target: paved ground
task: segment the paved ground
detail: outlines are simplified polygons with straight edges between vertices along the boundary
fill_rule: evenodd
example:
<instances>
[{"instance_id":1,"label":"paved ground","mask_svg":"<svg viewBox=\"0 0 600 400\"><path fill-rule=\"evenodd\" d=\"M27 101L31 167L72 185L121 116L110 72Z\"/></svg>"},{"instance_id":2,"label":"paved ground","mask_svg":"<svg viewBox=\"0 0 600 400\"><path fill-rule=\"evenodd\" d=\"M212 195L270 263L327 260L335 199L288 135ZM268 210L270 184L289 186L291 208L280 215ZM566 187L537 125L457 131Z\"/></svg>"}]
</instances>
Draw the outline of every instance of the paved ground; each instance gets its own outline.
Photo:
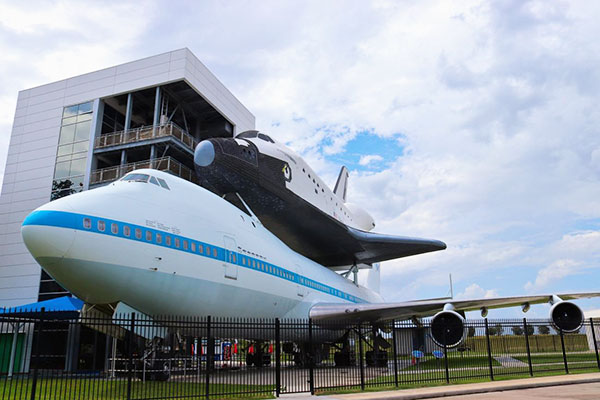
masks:
<instances>
[{"instance_id":1,"label":"paved ground","mask_svg":"<svg viewBox=\"0 0 600 400\"><path fill-rule=\"evenodd\" d=\"M586 384L578 384L548 387L506 391L467 395L444 397L444 400L528 400L550 399L573 400L595 400L600 399L600 383L588 383Z\"/></svg>"},{"instance_id":2,"label":"paved ground","mask_svg":"<svg viewBox=\"0 0 600 400\"><path fill-rule=\"evenodd\" d=\"M484 400L497 399L501 400L534 399L596 400L600 399L600 373L565 375L513 380L442 386L425 388L377 392L364 392L352 394L323 396L313 397L316 400L408 400L437 398L452 399ZM289 395L280 396L282 400L308 400L311 396L307 394Z\"/></svg>"}]
</instances>

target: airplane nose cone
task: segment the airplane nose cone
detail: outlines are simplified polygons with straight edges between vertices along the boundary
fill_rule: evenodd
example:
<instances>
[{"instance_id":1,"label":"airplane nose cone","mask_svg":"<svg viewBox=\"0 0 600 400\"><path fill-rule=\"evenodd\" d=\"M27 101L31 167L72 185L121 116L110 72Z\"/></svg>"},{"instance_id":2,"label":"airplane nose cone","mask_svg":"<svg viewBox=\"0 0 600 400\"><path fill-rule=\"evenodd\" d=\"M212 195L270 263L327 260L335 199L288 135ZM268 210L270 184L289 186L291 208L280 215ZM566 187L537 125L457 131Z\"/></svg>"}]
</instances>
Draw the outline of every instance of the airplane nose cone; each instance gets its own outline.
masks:
<instances>
[{"instance_id":1,"label":"airplane nose cone","mask_svg":"<svg viewBox=\"0 0 600 400\"><path fill-rule=\"evenodd\" d=\"M197 146L194 153L194 161L198 166L205 167L210 165L214 160L215 156L215 152L214 145L208 140L202 140Z\"/></svg>"},{"instance_id":2,"label":"airplane nose cone","mask_svg":"<svg viewBox=\"0 0 600 400\"><path fill-rule=\"evenodd\" d=\"M62 212L45 206L35 210L26 217L21 228L22 237L27 248L34 258L45 268L50 265L55 263L64 257L71 247L75 237L75 230L69 227L71 223L69 215L73 214ZM62 199L55 201L65 204Z\"/></svg>"}]
</instances>

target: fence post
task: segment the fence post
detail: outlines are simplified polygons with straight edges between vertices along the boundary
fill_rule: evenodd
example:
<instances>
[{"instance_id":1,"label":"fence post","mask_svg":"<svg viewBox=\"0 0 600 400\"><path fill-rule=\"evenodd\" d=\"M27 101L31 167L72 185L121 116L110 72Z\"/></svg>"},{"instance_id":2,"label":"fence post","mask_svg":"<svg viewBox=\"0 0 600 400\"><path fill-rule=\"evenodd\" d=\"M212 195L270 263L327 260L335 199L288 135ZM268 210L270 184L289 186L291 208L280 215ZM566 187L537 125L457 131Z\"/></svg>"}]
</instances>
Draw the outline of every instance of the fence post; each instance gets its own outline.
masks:
<instances>
[{"instance_id":1,"label":"fence post","mask_svg":"<svg viewBox=\"0 0 600 400\"><path fill-rule=\"evenodd\" d=\"M597 341L594 328L593 320L590 316L590 328L592 332L592 338L593 340L595 353L598 367L600 370L600 357L599 357Z\"/></svg>"},{"instance_id":2,"label":"fence post","mask_svg":"<svg viewBox=\"0 0 600 400\"><path fill-rule=\"evenodd\" d=\"M485 324L485 328L486 340L487 348L488 362L490 375L490 379L493 381L494 379L493 368L491 352L491 347L489 331L488 319L486 317L484 320Z\"/></svg>"},{"instance_id":3,"label":"fence post","mask_svg":"<svg viewBox=\"0 0 600 400\"><path fill-rule=\"evenodd\" d=\"M42 306L41 310L38 330L38 334L36 339L35 352L35 364L33 374L32 386L30 399L33 400L35 399L37 382L39 363L40 353L39 355L40 349L40 343L41 337L43 333L43 328L45 313L45 308Z\"/></svg>"},{"instance_id":4,"label":"fence post","mask_svg":"<svg viewBox=\"0 0 600 400\"><path fill-rule=\"evenodd\" d=\"M523 318L523 325L526 344L527 355L528 359L529 372L530 376L533 376L532 362L531 357L530 345L529 341L528 326L526 320L526 318Z\"/></svg>"},{"instance_id":5,"label":"fence post","mask_svg":"<svg viewBox=\"0 0 600 400\"><path fill-rule=\"evenodd\" d=\"M128 356L127 379L127 400L131 400L131 394L133 366L133 340L135 325L135 313L132 313L131 316L129 337L128 344Z\"/></svg>"},{"instance_id":6,"label":"fence post","mask_svg":"<svg viewBox=\"0 0 600 400\"><path fill-rule=\"evenodd\" d=\"M206 364L205 388L205 398L209 400L210 392L210 372L214 350L214 344L211 343L211 317L210 314L207 318L207 341Z\"/></svg>"},{"instance_id":7,"label":"fence post","mask_svg":"<svg viewBox=\"0 0 600 400\"><path fill-rule=\"evenodd\" d=\"M395 320L392 320L392 333L393 345L394 365L394 369L395 385L397 388L399 384L398 379L398 371L397 352L396 331L396 327Z\"/></svg>"},{"instance_id":8,"label":"fence post","mask_svg":"<svg viewBox=\"0 0 600 400\"><path fill-rule=\"evenodd\" d=\"M363 352L362 333L361 324L359 321L358 326L359 350L359 354L360 376L360 382L361 390L365 391L365 376L364 365Z\"/></svg>"},{"instance_id":9,"label":"fence post","mask_svg":"<svg viewBox=\"0 0 600 400\"><path fill-rule=\"evenodd\" d=\"M559 331L560 337L562 350L564 365L566 374L569 374L568 366L565 348L563 331L559 327Z\"/></svg>"},{"instance_id":10,"label":"fence post","mask_svg":"<svg viewBox=\"0 0 600 400\"><path fill-rule=\"evenodd\" d=\"M280 343L280 321L278 317L275 320L275 355L276 361L275 359L276 369L276 397L280 397L281 385L281 362L280 358L281 354Z\"/></svg>"},{"instance_id":11,"label":"fence post","mask_svg":"<svg viewBox=\"0 0 600 400\"><path fill-rule=\"evenodd\" d=\"M309 382L310 392L313 396L315 392L314 383L314 373L313 356L312 351L313 353L313 345L312 318L309 318L309 323L308 327L309 331L309 336L308 353L307 355L309 367Z\"/></svg>"}]
</instances>

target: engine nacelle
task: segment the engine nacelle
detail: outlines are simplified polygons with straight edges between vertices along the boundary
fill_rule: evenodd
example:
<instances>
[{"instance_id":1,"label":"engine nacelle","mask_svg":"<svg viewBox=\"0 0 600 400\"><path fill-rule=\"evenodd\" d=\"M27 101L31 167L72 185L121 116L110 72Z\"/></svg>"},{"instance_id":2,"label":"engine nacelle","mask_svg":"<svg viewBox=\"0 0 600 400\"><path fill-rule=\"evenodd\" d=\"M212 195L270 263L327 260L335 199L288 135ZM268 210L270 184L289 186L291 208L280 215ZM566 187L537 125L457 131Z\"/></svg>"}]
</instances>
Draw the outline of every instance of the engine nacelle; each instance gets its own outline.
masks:
<instances>
[{"instance_id":1,"label":"engine nacelle","mask_svg":"<svg viewBox=\"0 0 600 400\"><path fill-rule=\"evenodd\" d=\"M554 327L568 333L577 331L582 326L584 318L582 310L576 305L567 301L559 301L553 305L550 311L550 317Z\"/></svg>"},{"instance_id":2,"label":"engine nacelle","mask_svg":"<svg viewBox=\"0 0 600 400\"><path fill-rule=\"evenodd\" d=\"M449 348L455 347L461 343L465 336L465 320L460 314L452 310L446 310L438 313L434 316L431 322L431 336L434 342L443 348L444 345Z\"/></svg>"}]
</instances>

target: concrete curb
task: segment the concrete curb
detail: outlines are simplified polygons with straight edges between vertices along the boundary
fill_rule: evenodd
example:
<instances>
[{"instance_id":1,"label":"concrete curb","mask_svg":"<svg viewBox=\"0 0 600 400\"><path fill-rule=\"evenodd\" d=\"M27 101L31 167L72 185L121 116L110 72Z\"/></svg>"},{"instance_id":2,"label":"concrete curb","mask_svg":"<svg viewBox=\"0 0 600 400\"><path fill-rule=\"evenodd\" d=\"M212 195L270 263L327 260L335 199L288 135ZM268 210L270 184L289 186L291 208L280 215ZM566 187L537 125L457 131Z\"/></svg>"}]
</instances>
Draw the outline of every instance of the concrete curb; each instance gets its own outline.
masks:
<instances>
[{"instance_id":1,"label":"concrete curb","mask_svg":"<svg viewBox=\"0 0 600 400\"><path fill-rule=\"evenodd\" d=\"M414 389L403 389L391 391L379 392L366 392L349 394L317 396L319 399L328 400L409 400L426 399L475 394L495 392L546 387L600 382L600 373L594 373L592 374L572 375L532 378L495 382L489 382L470 384L464 384ZM285 400L292 400L293 397L284 396ZM298 398L307 398L304 396L298 396Z\"/></svg>"}]
</instances>

